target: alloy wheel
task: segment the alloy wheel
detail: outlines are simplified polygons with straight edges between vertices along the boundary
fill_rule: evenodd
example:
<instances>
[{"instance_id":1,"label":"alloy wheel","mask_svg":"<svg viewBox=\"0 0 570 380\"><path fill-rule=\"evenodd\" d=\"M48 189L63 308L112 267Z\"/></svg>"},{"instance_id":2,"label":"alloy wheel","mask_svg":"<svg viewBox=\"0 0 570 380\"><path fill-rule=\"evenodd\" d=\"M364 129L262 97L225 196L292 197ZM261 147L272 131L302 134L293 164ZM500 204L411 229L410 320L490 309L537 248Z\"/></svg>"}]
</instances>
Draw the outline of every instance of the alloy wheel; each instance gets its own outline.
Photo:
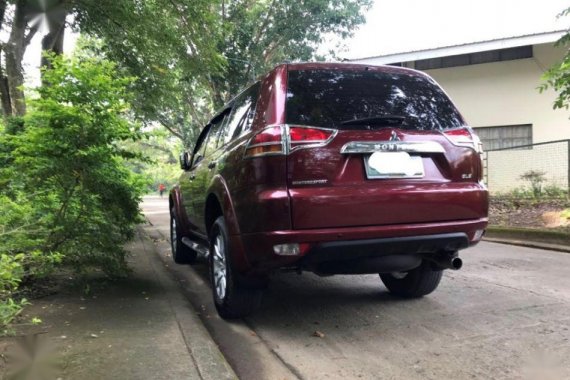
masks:
<instances>
[{"instance_id":1,"label":"alloy wheel","mask_svg":"<svg viewBox=\"0 0 570 380\"><path fill-rule=\"evenodd\" d=\"M214 286L217 296L219 300L223 300L226 295L227 271L226 260L226 256L224 240L222 235L218 234L215 240L212 259L213 261L213 268Z\"/></svg>"},{"instance_id":2,"label":"alloy wheel","mask_svg":"<svg viewBox=\"0 0 570 380\"><path fill-rule=\"evenodd\" d=\"M177 244L176 219L172 216L171 216L171 247L173 256L177 255L176 254Z\"/></svg>"}]
</instances>

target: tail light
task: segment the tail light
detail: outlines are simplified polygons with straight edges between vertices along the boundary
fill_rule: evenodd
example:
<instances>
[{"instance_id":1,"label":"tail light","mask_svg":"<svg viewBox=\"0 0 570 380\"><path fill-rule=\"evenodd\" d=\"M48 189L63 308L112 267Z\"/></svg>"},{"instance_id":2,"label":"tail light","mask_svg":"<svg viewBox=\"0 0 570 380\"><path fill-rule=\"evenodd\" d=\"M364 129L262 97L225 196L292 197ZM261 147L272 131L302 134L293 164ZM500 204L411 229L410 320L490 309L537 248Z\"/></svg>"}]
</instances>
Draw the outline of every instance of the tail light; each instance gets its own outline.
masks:
<instances>
[{"instance_id":1,"label":"tail light","mask_svg":"<svg viewBox=\"0 0 570 380\"><path fill-rule=\"evenodd\" d=\"M252 157L276 154L284 154L283 134L283 130L282 126L279 125L275 126L271 126L264 129L252 137L246 149L246 157Z\"/></svg>"},{"instance_id":2,"label":"tail light","mask_svg":"<svg viewBox=\"0 0 570 380\"><path fill-rule=\"evenodd\" d=\"M246 157L255 157L276 154L288 154L298 149L318 147L328 144L336 135L337 131L331 129L294 125L279 125L275 126L271 126L261 131L252 137L246 149Z\"/></svg>"},{"instance_id":3,"label":"tail light","mask_svg":"<svg viewBox=\"0 0 570 380\"><path fill-rule=\"evenodd\" d=\"M468 128L458 128L445 131L443 133L448 139L452 143L457 146L462 146L471 148L478 152L479 154L483 154L483 147L481 142L477 135Z\"/></svg>"},{"instance_id":4,"label":"tail light","mask_svg":"<svg viewBox=\"0 0 570 380\"><path fill-rule=\"evenodd\" d=\"M477 135L469 128L458 128L445 131L443 133L447 138L450 142L457 146L461 146L470 148L475 150L479 154L481 162L478 178L480 182L483 178L483 169L484 165L483 160L484 160L483 153L483 145L481 141Z\"/></svg>"}]
</instances>

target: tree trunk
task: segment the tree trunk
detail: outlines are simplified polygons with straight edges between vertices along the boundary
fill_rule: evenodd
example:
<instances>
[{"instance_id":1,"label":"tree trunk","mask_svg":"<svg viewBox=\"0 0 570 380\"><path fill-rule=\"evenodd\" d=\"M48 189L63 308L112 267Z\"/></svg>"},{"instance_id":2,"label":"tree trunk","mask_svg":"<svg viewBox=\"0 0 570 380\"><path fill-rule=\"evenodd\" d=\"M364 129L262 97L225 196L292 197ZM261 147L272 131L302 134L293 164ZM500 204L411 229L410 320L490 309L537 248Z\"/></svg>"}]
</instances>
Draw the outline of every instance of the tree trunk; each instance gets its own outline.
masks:
<instances>
[{"instance_id":1,"label":"tree trunk","mask_svg":"<svg viewBox=\"0 0 570 380\"><path fill-rule=\"evenodd\" d=\"M7 77L6 77L0 64L0 96L2 108L3 116L6 117L12 115L12 110L9 90Z\"/></svg>"},{"instance_id":2,"label":"tree trunk","mask_svg":"<svg viewBox=\"0 0 570 380\"><path fill-rule=\"evenodd\" d=\"M42 38L42 54L41 65L42 69L47 68L51 68L50 60L45 57L43 53L49 52L58 55L63 54L63 46L66 22L65 24L67 12L61 11L54 14L48 21L49 32Z\"/></svg>"},{"instance_id":3,"label":"tree trunk","mask_svg":"<svg viewBox=\"0 0 570 380\"><path fill-rule=\"evenodd\" d=\"M17 0L15 4L15 9L10 36L5 48L5 55L6 73L10 98L11 107L13 115L20 116L24 115L26 111L24 92L22 87L24 84L24 78L22 64L23 57L26 45L26 29L27 23L25 18L26 12L26 0Z\"/></svg>"},{"instance_id":4,"label":"tree trunk","mask_svg":"<svg viewBox=\"0 0 570 380\"><path fill-rule=\"evenodd\" d=\"M0 61L0 98L2 106L2 112L5 117L12 115L9 92L8 88L7 79L5 75L1 60ZM4 25L4 18L7 6L7 0L0 0L0 29L2 29ZM0 58L1 56L1 48L0 50Z\"/></svg>"}]
</instances>

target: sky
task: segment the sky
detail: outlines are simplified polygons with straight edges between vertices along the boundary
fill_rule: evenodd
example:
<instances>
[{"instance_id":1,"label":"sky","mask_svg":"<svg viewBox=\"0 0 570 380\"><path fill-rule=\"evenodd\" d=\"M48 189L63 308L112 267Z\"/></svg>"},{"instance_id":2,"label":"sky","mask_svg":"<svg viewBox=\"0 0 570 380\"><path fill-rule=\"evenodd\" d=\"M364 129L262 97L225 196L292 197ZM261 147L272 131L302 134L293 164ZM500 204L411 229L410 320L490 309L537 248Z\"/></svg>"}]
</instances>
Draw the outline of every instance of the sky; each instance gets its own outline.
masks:
<instances>
[{"instance_id":1,"label":"sky","mask_svg":"<svg viewBox=\"0 0 570 380\"><path fill-rule=\"evenodd\" d=\"M47 30L45 29L40 29L40 31L35 35L27 49L24 56L23 65L25 73L25 81L27 86L34 87L41 84L39 69L41 61L41 41ZM67 29L64 35L64 52L68 53L72 52L74 48L79 35ZM69 16L67 22L71 21Z\"/></svg>"},{"instance_id":2,"label":"sky","mask_svg":"<svg viewBox=\"0 0 570 380\"><path fill-rule=\"evenodd\" d=\"M542 32L567 29L570 24L570 17L557 19L557 14L570 5L569 0L375 0L374 5L366 14L366 22L355 33L354 37L344 43L346 47L338 53L338 57L351 59L461 44ZM38 33L27 50L24 60L24 65L28 85L39 85L39 71L41 44L41 33ZM66 31L64 51L69 52L74 48L77 35ZM327 48L336 45L337 41L333 38Z\"/></svg>"},{"instance_id":3,"label":"sky","mask_svg":"<svg viewBox=\"0 0 570 380\"><path fill-rule=\"evenodd\" d=\"M347 48L338 56L350 59L441 47L542 32L567 29L570 24L570 16L559 19L555 16L570 5L570 1L566 0L376 0L373 6L366 14L366 22L347 43Z\"/></svg>"}]
</instances>

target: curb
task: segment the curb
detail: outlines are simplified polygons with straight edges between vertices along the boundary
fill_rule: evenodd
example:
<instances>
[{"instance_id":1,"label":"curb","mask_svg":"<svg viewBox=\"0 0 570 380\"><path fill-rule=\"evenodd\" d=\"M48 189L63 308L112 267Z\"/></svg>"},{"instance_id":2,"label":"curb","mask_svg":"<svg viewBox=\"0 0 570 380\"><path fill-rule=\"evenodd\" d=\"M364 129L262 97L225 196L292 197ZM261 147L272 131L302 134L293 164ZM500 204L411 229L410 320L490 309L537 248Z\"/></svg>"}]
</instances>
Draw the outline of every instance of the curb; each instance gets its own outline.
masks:
<instances>
[{"instance_id":1,"label":"curb","mask_svg":"<svg viewBox=\"0 0 570 380\"><path fill-rule=\"evenodd\" d=\"M206 380L237 380L238 378L233 369L227 361L214 340L198 315L199 313L192 304L187 302L184 292L180 289L179 291L173 292L169 295L171 306L175 314L178 321L179 328L188 350L192 357L201 379ZM171 282L175 288L179 289L180 285L171 276L167 268L164 267L156 246L153 242L151 237L143 225L139 225L138 229L144 245L152 255L153 259L157 262L162 280Z\"/></svg>"},{"instance_id":2,"label":"curb","mask_svg":"<svg viewBox=\"0 0 570 380\"><path fill-rule=\"evenodd\" d=\"M225 361L229 364L238 378L249 379L301 379L281 357L258 335L253 331L253 327L245 320L236 320L229 322L218 317L212 302L211 290L203 276L203 266L199 265L192 267L181 265L172 265L172 260L168 255L170 251L169 239L160 229L147 225L141 225L150 239L155 241L156 255L169 273L179 283L183 294L197 312L195 316L201 320L202 325L207 331L224 356Z\"/></svg>"},{"instance_id":3,"label":"curb","mask_svg":"<svg viewBox=\"0 0 570 380\"><path fill-rule=\"evenodd\" d=\"M502 244L512 245L545 250L556 251L561 252L570 253L570 247L565 245L547 243L532 241L515 240L513 239L494 237L484 237L483 240L484 241Z\"/></svg>"}]
</instances>

